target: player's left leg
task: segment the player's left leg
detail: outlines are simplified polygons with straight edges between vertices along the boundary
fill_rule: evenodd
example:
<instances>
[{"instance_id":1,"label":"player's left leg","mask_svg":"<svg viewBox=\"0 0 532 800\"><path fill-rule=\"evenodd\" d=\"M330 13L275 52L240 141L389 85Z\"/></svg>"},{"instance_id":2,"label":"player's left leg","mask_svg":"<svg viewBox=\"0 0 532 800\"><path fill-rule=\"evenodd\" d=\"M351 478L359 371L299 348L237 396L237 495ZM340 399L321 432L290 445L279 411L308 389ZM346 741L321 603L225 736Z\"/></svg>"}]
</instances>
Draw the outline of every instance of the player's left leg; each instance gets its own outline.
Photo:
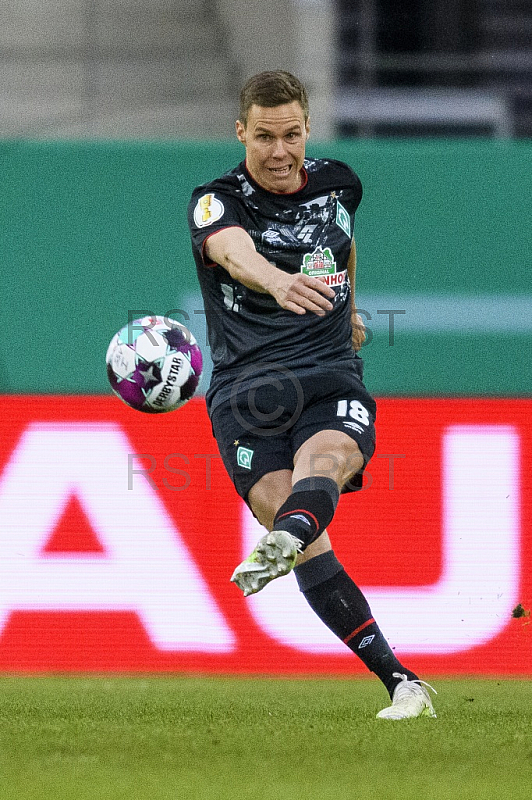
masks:
<instances>
[{"instance_id":1,"label":"player's left leg","mask_svg":"<svg viewBox=\"0 0 532 800\"><path fill-rule=\"evenodd\" d=\"M295 567L298 552L302 552L321 536L327 524L332 520L339 497L338 483L347 475L363 466L364 461L355 441L341 432L332 430L318 433L311 437L310 443L299 448L294 459L294 471L280 470L263 475L250 489L247 498L255 516L271 532L261 538L252 552L234 571L231 580L236 583L246 596L261 590L272 580L286 574ZM348 461L353 461L349 469L344 466Z\"/></svg>"},{"instance_id":2,"label":"player's left leg","mask_svg":"<svg viewBox=\"0 0 532 800\"><path fill-rule=\"evenodd\" d=\"M293 570L303 543L285 530L272 530L276 512L291 493L292 485L292 471L287 469L271 471L260 477L248 492L247 501L257 519L270 532L261 537L251 554L237 566L230 579L241 589L245 596L258 592L274 579L282 576Z\"/></svg>"},{"instance_id":3,"label":"player's left leg","mask_svg":"<svg viewBox=\"0 0 532 800\"><path fill-rule=\"evenodd\" d=\"M333 552L325 526L332 520L342 485L363 466L364 460L355 441L340 431L321 431L305 442L295 455L292 490L273 517L272 533L262 538L249 559L281 564L279 575L287 573L286 560L279 558L273 540L271 549L267 550L268 537L288 535L301 542L302 553L298 556L295 572L300 589L314 612L384 683L392 699L392 705L380 712L379 718L402 719L425 715L436 716L429 697L416 674L407 669L398 661L379 628L363 593L347 574ZM277 492L280 476L271 475L263 478L250 492L249 499L256 516L270 528L274 506L287 491L286 475L282 476L282 491ZM278 574L276 565L274 574L267 575L250 590L247 580L246 594L258 591ZM248 559L240 567L242 574L251 572Z\"/></svg>"}]
</instances>

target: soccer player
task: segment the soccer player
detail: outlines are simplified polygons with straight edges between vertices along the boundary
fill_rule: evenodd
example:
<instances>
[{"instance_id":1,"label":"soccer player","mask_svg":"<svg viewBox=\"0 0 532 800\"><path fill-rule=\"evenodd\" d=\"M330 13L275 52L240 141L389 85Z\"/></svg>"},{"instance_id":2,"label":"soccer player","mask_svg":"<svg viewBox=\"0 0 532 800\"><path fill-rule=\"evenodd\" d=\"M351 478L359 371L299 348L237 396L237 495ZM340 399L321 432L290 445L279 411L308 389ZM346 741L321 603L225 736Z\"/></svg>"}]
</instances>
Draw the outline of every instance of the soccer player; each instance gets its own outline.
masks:
<instances>
[{"instance_id":1,"label":"soccer player","mask_svg":"<svg viewBox=\"0 0 532 800\"><path fill-rule=\"evenodd\" d=\"M326 528L333 518L340 494L360 489L363 470L374 452L376 407L362 380L362 361L357 353L364 340L364 328L355 306L356 251L353 235L354 217L362 195L360 180L347 164L330 159L306 159L305 149L310 130L307 91L298 79L285 71L263 72L248 79L241 92L236 134L245 149L245 160L226 174L195 189L188 209L192 246L204 302L214 370L206 398L213 429L225 466L238 492L267 531L248 558L237 567L231 579L247 595L258 592L271 581L294 570L299 588L318 617L379 677L390 694L391 704L376 716L392 720L435 715L430 697L420 678L397 660L371 613L367 600L334 554Z\"/></svg>"}]
</instances>

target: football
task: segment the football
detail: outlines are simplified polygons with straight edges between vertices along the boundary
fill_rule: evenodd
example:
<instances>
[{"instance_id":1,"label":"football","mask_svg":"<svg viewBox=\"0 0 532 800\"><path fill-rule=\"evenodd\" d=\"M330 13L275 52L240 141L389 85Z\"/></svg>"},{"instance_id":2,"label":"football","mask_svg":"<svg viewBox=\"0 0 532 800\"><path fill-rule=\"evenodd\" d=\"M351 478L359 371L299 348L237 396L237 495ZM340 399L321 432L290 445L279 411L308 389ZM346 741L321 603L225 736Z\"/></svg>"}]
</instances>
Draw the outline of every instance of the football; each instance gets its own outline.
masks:
<instances>
[{"instance_id":1,"label":"football","mask_svg":"<svg viewBox=\"0 0 532 800\"><path fill-rule=\"evenodd\" d=\"M111 387L121 400L136 410L148 413L164 413L180 408L193 396L197 389L202 371L202 356L200 348L191 332L182 324L162 316L150 316L128 323L113 336L106 353L107 373Z\"/></svg>"}]
</instances>

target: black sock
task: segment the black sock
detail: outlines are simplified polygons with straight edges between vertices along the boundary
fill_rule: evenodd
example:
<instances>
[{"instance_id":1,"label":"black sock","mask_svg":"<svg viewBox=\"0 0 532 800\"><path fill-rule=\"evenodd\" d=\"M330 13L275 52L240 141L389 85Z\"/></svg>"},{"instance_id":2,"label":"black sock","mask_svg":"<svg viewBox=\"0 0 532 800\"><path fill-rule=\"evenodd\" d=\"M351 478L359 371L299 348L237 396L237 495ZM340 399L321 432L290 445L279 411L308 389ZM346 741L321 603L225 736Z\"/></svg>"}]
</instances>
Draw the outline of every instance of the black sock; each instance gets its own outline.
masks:
<instances>
[{"instance_id":1,"label":"black sock","mask_svg":"<svg viewBox=\"0 0 532 800\"><path fill-rule=\"evenodd\" d=\"M303 478L294 484L292 492L275 516L273 530L286 530L303 542L303 550L323 532L334 516L339 497L339 492L336 482L332 479L320 476Z\"/></svg>"},{"instance_id":2,"label":"black sock","mask_svg":"<svg viewBox=\"0 0 532 800\"><path fill-rule=\"evenodd\" d=\"M299 587L312 609L330 630L344 642L385 685L391 697L400 679L393 677L393 672L407 675L408 680L417 680L417 675L404 667L395 656L373 617L368 603L361 591L347 574L331 550L307 561L295 568L295 573Z\"/></svg>"}]
</instances>

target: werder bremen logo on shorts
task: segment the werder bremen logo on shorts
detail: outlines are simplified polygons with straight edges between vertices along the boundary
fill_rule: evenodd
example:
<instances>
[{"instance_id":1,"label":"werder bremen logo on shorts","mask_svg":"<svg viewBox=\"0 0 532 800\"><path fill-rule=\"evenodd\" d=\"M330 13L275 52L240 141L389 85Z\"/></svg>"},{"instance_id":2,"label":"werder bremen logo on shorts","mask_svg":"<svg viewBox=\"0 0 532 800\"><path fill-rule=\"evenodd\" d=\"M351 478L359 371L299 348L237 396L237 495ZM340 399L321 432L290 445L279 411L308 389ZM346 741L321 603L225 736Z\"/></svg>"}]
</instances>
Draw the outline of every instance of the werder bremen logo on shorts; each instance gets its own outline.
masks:
<instances>
[{"instance_id":1,"label":"werder bremen logo on shorts","mask_svg":"<svg viewBox=\"0 0 532 800\"><path fill-rule=\"evenodd\" d=\"M301 269L302 272L312 277L332 274L336 273L336 264L334 257L330 248L322 249L318 247L313 252L305 254L303 258L303 263Z\"/></svg>"},{"instance_id":2,"label":"werder bremen logo on shorts","mask_svg":"<svg viewBox=\"0 0 532 800\"><path fill-rule=\"evenodd\" d=\"M247 469L251 469L251 462L254 454L253 450L240 446L239 446L237 450L237 463L239 466Z\"/></svg>"}]
</instances>

